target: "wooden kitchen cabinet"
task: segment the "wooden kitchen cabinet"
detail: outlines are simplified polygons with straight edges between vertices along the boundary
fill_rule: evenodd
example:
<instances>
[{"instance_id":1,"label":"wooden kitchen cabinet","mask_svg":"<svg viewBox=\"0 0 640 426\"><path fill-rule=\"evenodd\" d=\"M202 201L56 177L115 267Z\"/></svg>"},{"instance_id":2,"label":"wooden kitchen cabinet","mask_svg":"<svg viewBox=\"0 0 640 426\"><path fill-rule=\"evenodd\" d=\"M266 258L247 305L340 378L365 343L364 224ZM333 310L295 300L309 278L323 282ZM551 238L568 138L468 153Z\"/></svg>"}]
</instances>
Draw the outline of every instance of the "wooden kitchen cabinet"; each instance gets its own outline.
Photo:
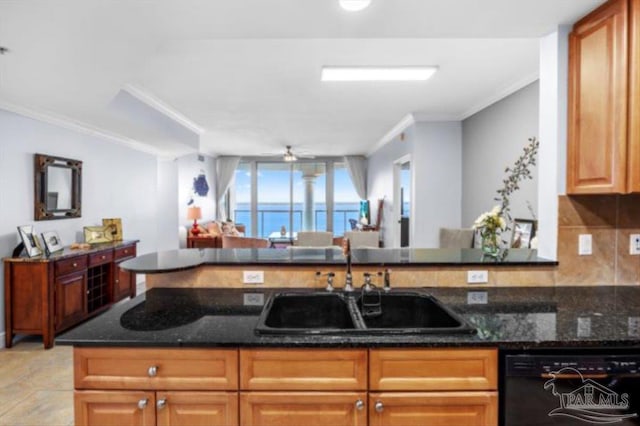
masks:
<instances>
[{"instance_id":1,"label":"wooden kitchen cabinet","mask_svg":"<svg viewBox=\"0 0 640 426\"><path fill-rule=\"evenodd\" d=\"M640 0L610 0L575 24L569 38L569 80L567 170L567 194L621 193L640 192L640 79L639 74L640 48Z\"/></svg>"},{"instance_id":2,"label":"wooden kitchen cabinet","mask_svg":"<svg viewBox=\"0 0 640 426\"><path fill-rule=\"evenodd\" d=\"M374 426L390 426L411 424L437 426L498 426L498 404L497 380L498 372L498 354L496 349L446 349L371 349L369 355L369 425Z\"/></svg>"},{"instance_id":3,"label":"wooden kitchen cabinet","mask_svg":"<svg viewBox=\"0 0 640 426\"><path fill-rule=\"evenodd\" d=\"M218 426L236 426L239 420L238 409L238 349L168 349L124 348L74 348L75 425L95 426L107 424L119 425L126 424L140 424L158 426L197 425ZM112 410L117 414L113 423L109 423L100 413Z\"/></svg>"},{"instance_id":4,"label":"wooden kitchen cabinet","mask_svg":"<svg viewBox=\"0 0 640 426\"><path fill-rule=\"evenodd\" d=\"M108 426L119 426L123 425L134 426L156 426L155 396L154 392L131 391L125 392L85 391L75 391L74 396L74 426L91 426L95 425Z\"/></svg>"},{"instance_id":5,"label":"wooden kitchen cabinet","mask_svg":"<svg viewBox=\"0 0 640 426\"><path fill-rule=\"evenodd\" d=\"M497 414L498 396L497 392L388 392L384 393L369 393L369 426L397 426L418 425L441 426L479 426L498 425Z\"/></svg>"},{"instance_id":6,"label":"wooden kitchen cabinet","mask_svg":"<svg viewBox=\"0 0 640 426\"><path fill-rule=\"evenodd\" d=\"M4 258L5 321L5 347L11 348L15 334L29 334L42 335L45 348L51 348L56 334L108 309L112 304L128 296L135 296L135 275L121 270L117 265L121 262L136 255L136 241L109 244L101 244L89 250L65 250L49 257L27 258ZM114 279L116 275L121 278Z\"/></svg>"},{"instance_id":7,"label":"wooden kitchen cabinet","mask_svg":"<svg viewBox=\"0 0 640 426\"><path fill-rule=\"evenodd\" d=\"M498 409L497 374L497 349L451 348L384 348L370 349L280 348L203 349L181 348L82 348L74 348L75 416L77 425L128 424L181 425L304 426L377 425L496 426ZM116 423L109 423L102 413L113 410Z\"/></svg>"},{"instance_id":8,"label":"wooden kitchen cabinet","mask_svg":"<svg viewBox=\"0 0 640 426\"><path fill-rule=\"evenodd\" d=\"M365 426L367 422L366 399L366 392L241 392L240 397L240 426L319 426L323 425L340 426Z\"/></svg>"},{"instance_id":9,"label":"wooden kitchen cabinet","mask_svg":"<svg viewBox=\"0 0 640 426\"><path fill-rule=\"evenodd\" d=\"M196 392L174 391L151 392L135 391L76 391L74 395L75 426L90 426L94 425L107 426L111 425L116 426L126 425L143 426L174 426L178 425L201 426L238 426L238 397L236 392Z\"/></svg>"}]
</instances>

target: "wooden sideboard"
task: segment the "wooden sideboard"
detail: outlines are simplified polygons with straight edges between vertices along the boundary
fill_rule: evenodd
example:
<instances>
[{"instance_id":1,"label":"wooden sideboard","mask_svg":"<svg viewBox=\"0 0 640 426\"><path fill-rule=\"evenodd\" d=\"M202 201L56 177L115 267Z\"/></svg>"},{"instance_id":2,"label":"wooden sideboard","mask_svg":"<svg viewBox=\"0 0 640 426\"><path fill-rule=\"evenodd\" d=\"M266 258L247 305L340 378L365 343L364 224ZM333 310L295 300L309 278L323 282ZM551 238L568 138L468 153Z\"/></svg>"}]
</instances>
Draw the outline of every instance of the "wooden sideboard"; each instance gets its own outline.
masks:
<instances>
[{"instance_id":1,"label":"wooden sideboard","mask_svg":"<svg viewBox=\"0 0 640 426\"><path fill-rule=\"evenodd\" d=\"M6 347L11 348L15 334L43 335L44 348L51 348L56 334L107 309L114 303L126 297L134 297L136 290L135 275L118 267L121 262L136 257L136 240L118 243L98 245L88 250L65 250L48 258L4 258L4 270Z\"/></svg>"}]
</instances>

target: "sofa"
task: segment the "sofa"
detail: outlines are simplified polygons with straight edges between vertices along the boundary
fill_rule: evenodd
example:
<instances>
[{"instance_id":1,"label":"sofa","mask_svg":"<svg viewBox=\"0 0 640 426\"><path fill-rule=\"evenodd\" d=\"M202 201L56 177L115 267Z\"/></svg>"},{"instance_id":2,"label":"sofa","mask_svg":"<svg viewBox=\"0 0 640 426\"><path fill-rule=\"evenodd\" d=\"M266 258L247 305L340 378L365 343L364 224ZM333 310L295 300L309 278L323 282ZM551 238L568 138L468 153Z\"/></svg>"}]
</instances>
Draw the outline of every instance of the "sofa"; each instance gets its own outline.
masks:
<instances>
[{"instance_id":1,"label":"sofa","mask_svg":"<svg viewBox=\"0 0 640 426\"><path fill-rule=\"evenodd\" d=\"M225 235L240 237L244 236L245 230L245 225L241 224L235 224L231 222L220 222L214 221L197 225L200 231L197 236L192 233L192 226L189 226L187 232L187 248L222 248L222 236Z\"/></svg>"}]
</instances>

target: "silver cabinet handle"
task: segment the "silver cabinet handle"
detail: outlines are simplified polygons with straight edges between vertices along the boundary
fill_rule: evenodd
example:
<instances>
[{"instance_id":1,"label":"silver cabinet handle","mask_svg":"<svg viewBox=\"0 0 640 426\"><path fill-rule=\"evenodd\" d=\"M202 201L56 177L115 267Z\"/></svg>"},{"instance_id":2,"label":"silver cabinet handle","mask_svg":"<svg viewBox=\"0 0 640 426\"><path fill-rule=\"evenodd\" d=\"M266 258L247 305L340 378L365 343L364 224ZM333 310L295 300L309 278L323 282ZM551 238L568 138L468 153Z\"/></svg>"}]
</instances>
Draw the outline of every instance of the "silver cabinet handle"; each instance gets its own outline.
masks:
<instances>
[{"instance_id":1,"label":"silver cabinet handle","mask_svg":"<svg viewBox=\"0 0 640 426\"><path fill-rule=\"evenodd\" d=\"M142 399L138 401L138 407L140 410L144 410L147 407L148 403L148 399Z\"/></svg>"},{"instance_id":2,"label":"silver cabinet handle","mask_svg":"<svg viewBox=\"0 0 640 426\"><path fill-rule=\"evenodd\" d=\"M106 257L107 256L103 255L102 254L101 259L105 260L103 259L106 259Z\"/></svg>"},{"instance_id":3,"label":"silver cabinet handle","mask_svg":"<svg viewBox=\"0 0 640 426\"><path fill-rule=\"evenodd\" d=\"M72 265L73 268L74 266L74 268L78 266L78 264L74 262Z\"/></svg>"},{"instance_id":4,"label":"silver cabinet handle","mask_svg":"<svg viewBox=\"0 0 640 426\"><path fill-rule=\"evenodd\" d=\"M355 407L358 411L362 411L363 410L365 405L363 401L360 399L358 399L355 403Z\"/></svg>"},{"instance_id":5,"label":"silver cabinet handle","mask_svg":"<svg viewBox=\"0 0 640 426\"><path fill-rule=\"evenodd\" d=\"M166 399L159 399L156 404L157 408L158 409L162 409L166 406L167 402Z\"/></svg>"},{"instance_id":6,"label":"silver cabinet handle","mask_svg":"<svg viewBox=\"0 0 640 426\"><path fill-rule=\"evenodd\" d=\"M150 377L154 377L157 375L158 367L156 366L152 366L148 368L148 376Z\"/></svg>"},{"instance_id":7,"label":"silver cabinet handle","mask_svg":"<svg viewBox=\"0 0 640 426\"><path fill-rule=\"evenodd\" d=\"M384 406L382 402L381 401L377 401L374 407L375 407L376 412L380 413L384 411Z\"/></svg>"}]
</instances>

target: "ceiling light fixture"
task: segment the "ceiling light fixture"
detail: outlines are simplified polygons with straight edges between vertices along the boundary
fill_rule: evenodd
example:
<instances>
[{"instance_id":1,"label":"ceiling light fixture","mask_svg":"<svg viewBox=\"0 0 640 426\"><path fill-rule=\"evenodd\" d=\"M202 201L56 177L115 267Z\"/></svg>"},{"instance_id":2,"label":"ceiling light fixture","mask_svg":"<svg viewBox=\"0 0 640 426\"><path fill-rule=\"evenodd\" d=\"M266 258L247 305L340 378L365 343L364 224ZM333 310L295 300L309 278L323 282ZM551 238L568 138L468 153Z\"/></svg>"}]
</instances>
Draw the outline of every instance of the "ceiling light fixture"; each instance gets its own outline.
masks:
<instances>
[{"instance_id":1,"label":"ceiling light fixture","mask_svg":"<svg viewBox=\"0 0 640 426\"><path fill-rule=\"evenodd\" d=\"M322 67L321 81L426 81L439 69L433 65L428 67Z\"/></svg>"},{"instance_id":2,"label":"ceiling light fixture","mask_svg":"<svg viewBox=\"0 0 640 426\"><path fill-rule=\"evenodd\" d=\"M339 4L344 10L352 12L360 11L366 8L371 4L371 0L339 0Z\"/></svg>"},{"instance_id":3,"label":"ceiling light fixture","mask_svg":"<svg viewBox=\"0 0 640 426\"><path fill-rule=\"evenodd\" d=\"M297 157L293 154L291 150L291 146L286 146L286 150L283 156L283 160L286 162L293 162L297 161Z\"/></svg>"}]
</instances>

